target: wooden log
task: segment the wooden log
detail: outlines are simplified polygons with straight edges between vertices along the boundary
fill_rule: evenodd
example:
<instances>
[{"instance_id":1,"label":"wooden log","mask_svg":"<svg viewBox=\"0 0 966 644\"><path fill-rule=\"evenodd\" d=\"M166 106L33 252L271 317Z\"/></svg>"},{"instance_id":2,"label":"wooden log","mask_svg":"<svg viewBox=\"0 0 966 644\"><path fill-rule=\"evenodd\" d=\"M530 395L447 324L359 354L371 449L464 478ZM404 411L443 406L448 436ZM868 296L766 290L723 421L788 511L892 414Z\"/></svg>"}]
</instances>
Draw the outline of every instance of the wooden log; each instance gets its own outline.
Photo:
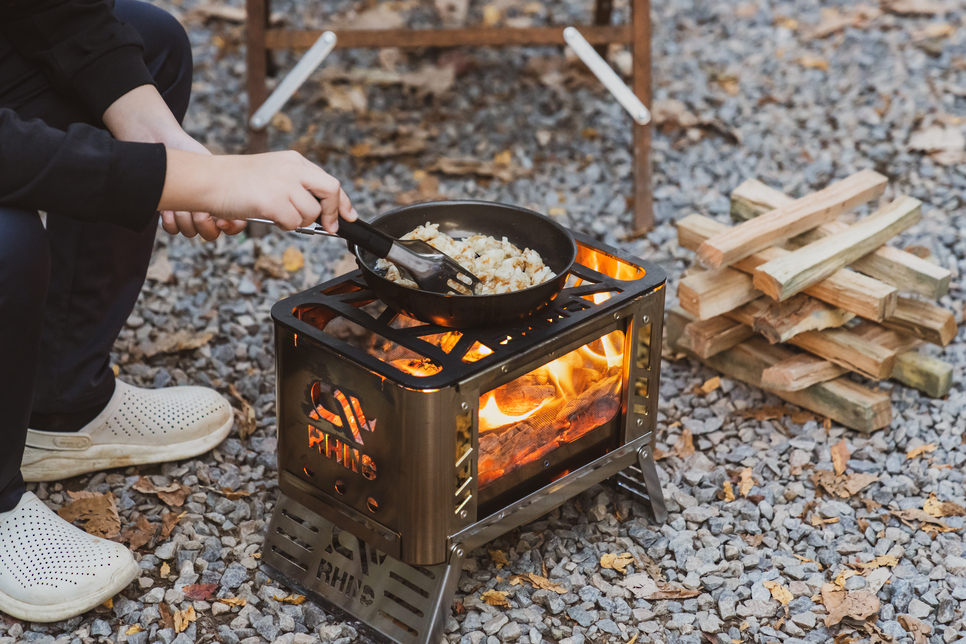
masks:
<instances>
[{"instance_id":1,"label":"wooden log","mask_svg":"<svg viewBox=\"0 0 966 644\"><path fill-rule=\"evenodd\" d=\"M909 333L927 342L940 346L945 346L956 337L958 330L953 312L933 303L908 297L899 296L894 313L883 320L882 324L889 328Z\"/></svg>"},{"instance_id":2,"label":"wooden log","mask_svg":"<svg viewBox=\"0 0 966 644\"><path fill-rule=\"evenodd\" d=\"M744 306L754 307L753 324L754 331L761 334L772 344L788 341L798 334L809 331L841 327L856 316L852 313L838 308L804 294L800 294L784 302L774 302L767 298L760 298Z\"/></svg>"},{"instance_id":3,"label":"wooden log","mask_svg":"<svg viewBox=\"0 0 966 644\"><path fill-rule=\"evenodd\" d=\"M822 237L784 256L758 267L754 274L754 285L775 300L783 301L825 278L871 252L902 231L921 220L921 202L911 197L902 196L872 214L838 233Z\"/></svg>"},{"instance_id":4,"label":"wooden log","mask_svg":"<svg viewBox=\"0 0 966 644\"><path fill-rule=\"evenodd\" d=\"M830 381L847 373L847 369L809 353L800 353L779 362L763 371L762 376L762 388L783 391L800 391L818 383Z\"/></svg>"},{"instance_id":5,"label":"wooden log","mask_svg":"<svg viewBox=\"0 0 966 644\"><path fill-rule=\"evenodd\" d=\"M808 288L804 292L813 297L867 319L881 321L894 312L898 293L895 287L848 269L840 269L824 280ZM728 229L727 225L700 215L690 215L677 222L678 242L682 247L695 250L706 240ZM735 263L733 268L748 273L753 273L758 266L786 255L790 252L782 248L772 247L759 252Z\"/></svg>"},{"instance_id":6,"label":"wooden log","mask_svg":"<svg viewBox=\"0 0 966 644\"><path fill-rule=\"evenodd\" d=\"M863 339L845 328L832 328L819 331L807 331L790 338L789 343L833 363L876 380L886 379L891 375L896 359L896 352L871 341ZM729 318L750 326L754 324L754 309L742 306L726 314Z\"/></svg>"},{"instance_id":7,"label":"wooden log","mask_svg":"<svg viewBox=\"0 0 966 644\"><path fill-rule=\"evenodd\" d=\"M732 347L754 335L752 329L744 325L722 316L718 316L707 320L696 320L688 324L685 330L691 349L702 358L710 357Z\"/></svg>"},{"instance_id":8,"label":"wooden log","mask_svg":"<svg viewBox=\"0 0 966 644\"><path fill-rule=\"evenodd\" d=\"M936 301L947 294L951 277L950 271L916 255L888 246L883 246L851 263L852 269L895 286L900 290L918 294ZM793 202L792 198L754 179L749 179L738 186L731 194L731 216L743 219L752 218L776 208L783 207ZM845 230L849 225L839 221L832 221L790 240L789 246L796 247Z\"/></svg>"},{"instance_id":9,"label":"wooden log","mask_svg":"<svg viewBox=\"0 0 966 644\"><path fill-rule=\"evenodd\" d=\"M890 395L883 392L874 392L846 378L840 378L831 381L819 383L800 391L774 391L775 395L787 401L832 419L847 427L866 433L870 433L889 425L892 419ZM761 374L766 369L792 356L791 350L779 345L770 345L761 338L749 339L733 348L706 359L702 359L688 349L682 331L686 324L694 319L678 307L669 311L668 324L668 342L672 349L688 353L708 366L728 377L745 382L753 386L761 386Z\"/></svg>"},{"instance_id":10,"label":"wooden log","mask_svg":"<svg viewBox=\"0 0 966 644\"><path fill-rule=\"evenodd\" d=\"M940 398L948 394L952 386L953 366L937 358L920 353L914 349L923 341L913 336L886 328L870 322L864 322L853 328L853 332L860 336L896 350L898 354L891 378L905 385L914 388L933 398Z\"/></svg>"},{"instance_id":11,"label":"wooden log","mask_svg":"<svg viewBox=\"0 0 966 644\"><path fill-rule=\"evenodd\" d=\"M713 268L721 268L769 247L780 241L790 238L835 219L838 215L879 196L883 193L887 183L887 178L871 170L864 170L784 207L778 208L756 218L742 223L704 242L698 249L698 258L704 264Z\"/></svg>"},{"instance_id":12,"label":"wooden log","mask_svg":"<svg viewBox=\"0 0 966 644\"><path fill-rule=\"evenodd\" d=\"M731 269L726 269L719 271L710 271L688 275L678 282L678 295L681 306L701 320L706 320L720 315L757 298L763 295L753 287L751 276Z\"/></svg>"}]
</instances>

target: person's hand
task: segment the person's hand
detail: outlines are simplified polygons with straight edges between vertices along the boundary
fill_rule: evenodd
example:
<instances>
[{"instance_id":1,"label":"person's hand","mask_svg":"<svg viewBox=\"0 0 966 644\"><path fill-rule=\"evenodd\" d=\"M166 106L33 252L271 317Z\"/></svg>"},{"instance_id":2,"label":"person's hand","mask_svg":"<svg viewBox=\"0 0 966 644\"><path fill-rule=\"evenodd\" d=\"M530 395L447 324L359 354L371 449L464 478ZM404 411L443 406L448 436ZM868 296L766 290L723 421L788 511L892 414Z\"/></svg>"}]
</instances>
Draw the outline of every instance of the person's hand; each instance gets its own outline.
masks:
<instances>
[{"instance_id":1,"label":"person's hand","mask_svg":"<svg viewBox=\"0 0 966 644\"><path fill-rule=\"evenodd\" d=\"M252 155L210 156L169 148L166 179L159 207L163 210L207 211L217 218L219 227L232 225L232 220L255 218L272 220L279 228L289 231L311 225L321 217L322 226L330 232L337 232L339 216L353 222L357 215L338 180L296 152L289 151Z\"/></svg>"},{"instance_id":2,"label":"person's hand","mask_svg":"<svg viewBox=\"0 0 966 644\"><path fill-rule=\"evenodd\" d=\"M154 86L146 85L132 90L115 101L105 112L101 119L117 140L165 144L166 148L181 150L206 155L211 155L207 149L184 131ZM207 212L163 211L161 216L163 229L170 234L182 234L189 238L200 234L205 240L213 241L223 232L235 235L245 228L245 222L231 222L220 227Z\"/></svg>"}]
</instances>

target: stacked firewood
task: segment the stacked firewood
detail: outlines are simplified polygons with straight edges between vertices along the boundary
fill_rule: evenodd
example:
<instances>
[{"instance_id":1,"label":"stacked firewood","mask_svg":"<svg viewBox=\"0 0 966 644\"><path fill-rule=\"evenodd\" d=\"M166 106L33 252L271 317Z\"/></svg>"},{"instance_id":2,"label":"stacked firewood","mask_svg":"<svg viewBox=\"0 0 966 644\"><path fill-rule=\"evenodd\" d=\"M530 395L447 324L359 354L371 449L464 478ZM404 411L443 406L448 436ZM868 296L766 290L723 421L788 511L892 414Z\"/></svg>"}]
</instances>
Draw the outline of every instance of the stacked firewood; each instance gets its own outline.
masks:
<instances>
[{"instance_id":1,"label":"stacked firewood","mask_svg":"<svg viewBox=\"0 0 966 644\"><path fill-rule=\"evenodd\" d=\"M958 333L953 313L934 303L948 292L951 272L916 254L883 244L921 219L921 202L903 195L850 225L838 219L843 213L882 196L888 179L867 169L796 200L755 180L744 181L732 194L732 215L741 222L733 227L699 215L691 215L677 222L679 245L696 252L698 262L679 283L680 308L670 312L668 323L669 347L692 355L727 376L771 391L780 397L859 431L870 432L891 424L891 399L882 387L859 384L851 373L876 381L891 378L933 397L943 397L951 388L953 365L914 350L924 342L945 347Z\"/></svg>"}]
</instances>

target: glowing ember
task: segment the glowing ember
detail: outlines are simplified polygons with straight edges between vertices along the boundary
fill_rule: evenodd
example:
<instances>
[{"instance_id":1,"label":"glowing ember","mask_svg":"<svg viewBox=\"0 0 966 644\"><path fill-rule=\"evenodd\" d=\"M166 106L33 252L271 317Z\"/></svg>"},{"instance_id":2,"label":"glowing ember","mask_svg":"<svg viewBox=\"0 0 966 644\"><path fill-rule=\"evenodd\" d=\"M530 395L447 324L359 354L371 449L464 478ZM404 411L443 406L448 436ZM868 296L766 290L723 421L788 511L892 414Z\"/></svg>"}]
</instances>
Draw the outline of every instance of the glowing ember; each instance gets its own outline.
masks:
<instances>
[{"instance_id":1,"label":"glowing ember","mask_svg":"<svg viewBox=\"0 0 966 644\"><path fill-rule=\"evenodd\" d=\"M423 358L404 358L391 361L391 364L396 368L405 373L420 377L425 377L434 375L440 372L441 368L430 360Z\"/></svg>"}]
</instances>

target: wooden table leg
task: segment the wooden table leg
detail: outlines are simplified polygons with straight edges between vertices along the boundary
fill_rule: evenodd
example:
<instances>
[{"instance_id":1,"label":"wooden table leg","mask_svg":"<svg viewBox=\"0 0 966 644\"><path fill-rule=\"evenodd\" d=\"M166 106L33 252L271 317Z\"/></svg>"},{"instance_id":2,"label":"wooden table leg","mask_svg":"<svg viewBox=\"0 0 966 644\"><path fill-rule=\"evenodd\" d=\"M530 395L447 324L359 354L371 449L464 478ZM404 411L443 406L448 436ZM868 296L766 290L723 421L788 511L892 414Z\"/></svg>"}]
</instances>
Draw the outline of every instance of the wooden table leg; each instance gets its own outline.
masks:
<instances>
[{"instance_id":1,"label":"wooden table leg","mask_svg":"<svg viewBox=\"0 0 966 644\"><path fill-rule=\"evenodd\" d=\"M266 35L269 17L269 0L246 0L247 20L246 64L247 74L248 118L252 116L257 108L267 99L268 94L266 85L267 77L267 58ZM248 153L266 152L268 148L267 130L257 132L248 128Z\"/></svg>"},{"instance_id":2,"label":"wooden table leg","mask_svg":"<svg viewBox=\"0 0 966 644\"><path fill-rule=\"evenodd\" d=\"M654 228L654 219L652 193L652 173L650 157L651 137L651 125L639 125L635 123L633 148L634 156L634 198L632 227L635 231ZM631 0L631 15L633 38L632 48L633 62L633 91L650 110L651 106L651 31L650 0Z\"/></svg>"},{"instance_id":3,"label":"wooden table leg","mask_svg":"<svg viewBox=\"0 0 966 644\"><path fill-rule=\"evenodd\" d=\"M613 4L613 0L596 0L595 5L595 14L594 23L597 25L608 26L611 24ZM606 59L608 46L605 44L594 47L597 53Z\"/></svg>"}]
</instances>

